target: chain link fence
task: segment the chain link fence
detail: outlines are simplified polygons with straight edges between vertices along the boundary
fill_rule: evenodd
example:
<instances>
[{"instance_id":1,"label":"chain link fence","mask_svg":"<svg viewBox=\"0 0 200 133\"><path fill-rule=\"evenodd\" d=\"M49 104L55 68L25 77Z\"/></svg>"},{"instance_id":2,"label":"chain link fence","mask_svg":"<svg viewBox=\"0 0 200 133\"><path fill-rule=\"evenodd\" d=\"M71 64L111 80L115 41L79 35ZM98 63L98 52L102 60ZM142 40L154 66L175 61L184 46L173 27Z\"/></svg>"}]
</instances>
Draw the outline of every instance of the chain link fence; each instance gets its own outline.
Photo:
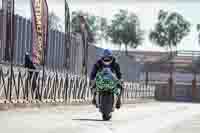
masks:
<instances>
[{"instance_id":1,"label":"chain link fence","mask_svg":"<svg viewBox=\"0 0 200 133\"><path fill-rule=\"evenodd\" d=\"M1 103L11 102L12 103L23 103L42 102L46 103L51 102L69 103L78 102L83 102L90 103L92 96L90 89L89 83L89 79L83 76L76 75L69 73L50 72L46 72L44 78L42 76L42 72L38 71L34 71L29 69L19 68L15 70L12 74L10 69L6 67L0 66L0 99ZM132 100L140 98L144 99L145 98L152 99L154 96L155 87L151 85L147 86L141 82L124 82L124 92L122 96L123 101Z\"/></svg>"}]
</instances>

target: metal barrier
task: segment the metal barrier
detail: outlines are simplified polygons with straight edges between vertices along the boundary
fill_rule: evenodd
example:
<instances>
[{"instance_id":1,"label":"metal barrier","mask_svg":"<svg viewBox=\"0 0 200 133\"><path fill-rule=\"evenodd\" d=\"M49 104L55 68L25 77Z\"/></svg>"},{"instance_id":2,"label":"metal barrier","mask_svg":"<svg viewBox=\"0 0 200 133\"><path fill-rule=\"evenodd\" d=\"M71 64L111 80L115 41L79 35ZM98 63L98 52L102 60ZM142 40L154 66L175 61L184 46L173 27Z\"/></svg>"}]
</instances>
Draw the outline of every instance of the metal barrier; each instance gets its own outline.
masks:
<instances>
[{"instance_id":1,"label":"metal barrier","mask_svg":"<svg viewBox=\"0 0 200 133\"><path fill-rule=\"evenodd\" d=\"M140 83L136 82L125 82L124 85L124 92L122 96L123 101L136 99L139 98L150 98L148 99L154 98L155 86L149 85L146 86L145 83L139 82Z\"/></svg>"},{"instance_id":2,"label":"metal barrier","mask_svg":"<svg viewBox=\"0 0 200 133\"><path fill-rule=\"evenodd\" d=\"M12 75L11 70L7 67L7 69L0 67L0 101L3 103L34 103L38 102L47 103L62 102L70 104L74 102L85 102L90 103L92 97L89 85L89 80L83 76L74 75L69 73L50 72L46 72L44 77L42 76L42 72L38 71L34 71L29 69L24 69L21 68L14 71ZM144 84L132 82L124 82L124 92L122 96L123 101L129 100L133 100L137 98L154 98L154 86L149 86L151 85L145 86Z\"/></svg>"}]
</instances>

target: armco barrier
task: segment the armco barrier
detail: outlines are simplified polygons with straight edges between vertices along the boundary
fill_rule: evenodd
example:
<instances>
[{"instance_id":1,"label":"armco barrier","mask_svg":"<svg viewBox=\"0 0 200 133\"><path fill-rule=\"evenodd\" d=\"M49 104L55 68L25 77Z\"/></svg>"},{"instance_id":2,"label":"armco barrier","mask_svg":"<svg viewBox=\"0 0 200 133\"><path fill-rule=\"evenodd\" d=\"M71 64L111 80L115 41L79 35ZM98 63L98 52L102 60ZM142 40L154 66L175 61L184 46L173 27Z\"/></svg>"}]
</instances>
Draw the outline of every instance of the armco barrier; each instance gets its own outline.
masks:
<instances>
[{"instance_id":1,"label":"armco barrier","mask_svg":"<svg viewBox=\"0 0 200 133\"><path fill-rule=\"evenodd\" d=\"M79 103L83 102L90 103L92 97L89 85L89 80L83 76L74 75L69 73L46 72L44 78L42 75L42 71L35 71L27 69L22 68L13 70L13 73L11 73L11 69L7 67L7 69L0 67L0 99L1 103L35 103L39 102L46 103L55 103L53 102L62 103L68 103L66 104L75 103ZM154 97L155 86L146 86L142 83L130 82L124 82L124 91L122 97L123 102L130 100L133 100L139 98L148 98L150 99Z\"/></svg>"}]
</instances>

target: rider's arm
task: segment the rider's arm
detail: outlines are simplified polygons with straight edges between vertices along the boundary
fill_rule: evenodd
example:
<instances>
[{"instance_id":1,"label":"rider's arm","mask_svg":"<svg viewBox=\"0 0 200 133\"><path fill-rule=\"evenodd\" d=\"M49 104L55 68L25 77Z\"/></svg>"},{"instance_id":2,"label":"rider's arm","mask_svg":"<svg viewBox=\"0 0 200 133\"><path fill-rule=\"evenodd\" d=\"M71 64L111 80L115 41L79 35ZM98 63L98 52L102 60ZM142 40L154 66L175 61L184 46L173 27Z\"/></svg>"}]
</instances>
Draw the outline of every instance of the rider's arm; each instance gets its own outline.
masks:
<instances>
[{"instance_id":1,"label":"rider's arm","mask_svg":"<svg viewBox=\"0 0 200 133\"><path fill-rule=\"evenodd\" d=\"M91 74L90 75L90 80L94 80L96 76L98 68L96 63L95 65L94 63Z\"/></svg>"},{"instance_id":2,"label":"rider's arm","mask_svg":"<svg viewBox=\"0 0 200 133\"><path fill-rule=\"evenodd\" d=\"M121 80L122 76L120 69L120 67L118 63L116 63L115 67L116 71L116 75L119 80Z\"/></svg>"}]
</instances>

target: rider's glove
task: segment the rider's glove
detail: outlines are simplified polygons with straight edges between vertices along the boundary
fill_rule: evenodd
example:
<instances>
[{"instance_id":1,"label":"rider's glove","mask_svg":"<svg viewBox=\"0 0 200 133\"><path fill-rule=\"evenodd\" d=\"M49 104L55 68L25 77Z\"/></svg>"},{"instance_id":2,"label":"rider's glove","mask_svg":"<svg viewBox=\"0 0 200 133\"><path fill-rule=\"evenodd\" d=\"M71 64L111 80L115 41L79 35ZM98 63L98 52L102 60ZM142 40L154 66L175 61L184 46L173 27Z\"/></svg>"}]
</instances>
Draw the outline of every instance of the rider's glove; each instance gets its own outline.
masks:
<instances>
[{"instance_id":1,"label":"rider's glove","mask_svg":"<svg viewBox=\"0 0 200 133\"><path fill-rule=\"evenodd\" d=\"M122 79L120 79L121 86L122 85L124 84L124 80Z\"/></svg>"},{"instance_id":2,"label":"rider's glove","mask_svg":"<svg viewBox=\"0 0 200 133\"><path fill-rule=\"evenodd\" d=\"M94 87L95 85L95 80L90 80L90 87Z\"/></svg>"},{"instance_id":3,"label":"rider's glove","mask_svg":"<svg viewBox=\"0 0 200 133\"><path fill-rule=\"evenodd\" d=\"M94 87L95 85L95 80L90 80L90 83L89 83L91 90L91 91L93 95L96 91Z\"/></svg>"}]
</instances>

